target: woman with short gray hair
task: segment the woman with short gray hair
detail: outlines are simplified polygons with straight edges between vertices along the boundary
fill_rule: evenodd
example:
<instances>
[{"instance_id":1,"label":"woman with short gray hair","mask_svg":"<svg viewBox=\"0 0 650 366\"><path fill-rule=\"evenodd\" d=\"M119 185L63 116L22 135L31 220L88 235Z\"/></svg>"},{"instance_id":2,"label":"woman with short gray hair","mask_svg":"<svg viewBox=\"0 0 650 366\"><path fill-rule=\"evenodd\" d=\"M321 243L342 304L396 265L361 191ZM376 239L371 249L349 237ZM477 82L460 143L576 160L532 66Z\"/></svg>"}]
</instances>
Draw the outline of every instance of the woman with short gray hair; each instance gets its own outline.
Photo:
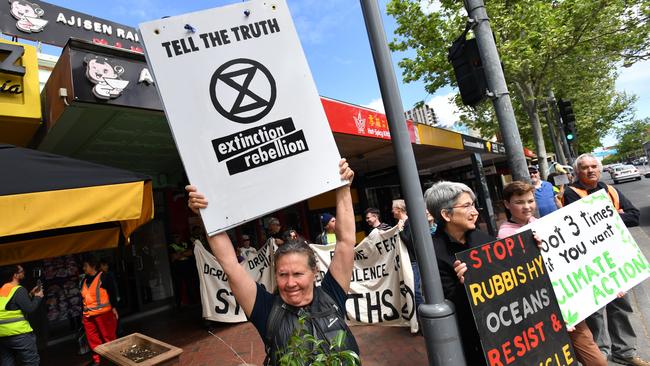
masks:
<instances>
[{"instance_id":1,"label":"woman with short gray hair","mask_svg":"<svg viewBox=\"0 0 650 366\"><path fill-rule=\"evenodd\" d=\"M496 240L497 239L477 229L476 222L479 214L475 206L476 195L467 185L455 182L442 181L436 183L425 192L424 197L428 211L432 214L438 226L436 232L432 237L445 298L454 303L464 350L467 365L485 365L480 339L473 318L468 298L463 285L456 273L456 267L460 267L461 263L454 258L456 253Z\"/></svg>"}]
</instances>

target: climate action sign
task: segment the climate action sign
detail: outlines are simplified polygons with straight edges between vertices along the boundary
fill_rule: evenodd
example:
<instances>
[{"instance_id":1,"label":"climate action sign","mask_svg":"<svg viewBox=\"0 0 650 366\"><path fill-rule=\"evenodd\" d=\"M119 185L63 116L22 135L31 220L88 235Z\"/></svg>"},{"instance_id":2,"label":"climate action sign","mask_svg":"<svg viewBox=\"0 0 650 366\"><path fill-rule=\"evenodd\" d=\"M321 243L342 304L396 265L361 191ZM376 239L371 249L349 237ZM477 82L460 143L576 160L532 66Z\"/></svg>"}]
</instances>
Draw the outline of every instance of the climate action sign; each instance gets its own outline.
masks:
<instances>
[{"instance_id":1,"label":"climate action sign","mask_svg":"<svg viewBox=\"0 0 650 366\"><path fill-rule=\"evenodd\" d=\"M522 233L456 254L457 259L468 264L464 283L469 299L485 356L490 366L516 365L570 365L576 360L542 257L530 230Z\"/></svg>"},{"instance_id":2,"label":"climate action sign","mask_svg":"<svg viewBox=\"0 0 650 366\"><path fill-rule=\"evenodd\" d=\"M646 279L650 273L650 266L614 207L607 193L603 189L585 197L526 226L522 230L533 229L542 241L542 254L565 320L568 325L575 325L614 299L620 291L626 291Z\"/></svg>"}]
</instances>

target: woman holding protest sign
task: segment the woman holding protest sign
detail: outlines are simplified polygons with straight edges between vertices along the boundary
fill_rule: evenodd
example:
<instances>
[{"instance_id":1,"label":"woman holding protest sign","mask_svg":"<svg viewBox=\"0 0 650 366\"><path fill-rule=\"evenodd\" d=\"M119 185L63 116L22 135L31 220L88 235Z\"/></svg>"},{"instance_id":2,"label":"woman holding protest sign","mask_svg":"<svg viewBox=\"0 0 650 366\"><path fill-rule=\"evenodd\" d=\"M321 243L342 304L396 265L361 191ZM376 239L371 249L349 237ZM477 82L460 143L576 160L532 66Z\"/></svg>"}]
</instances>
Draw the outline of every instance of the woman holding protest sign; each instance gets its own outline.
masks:
<instances>
[{"instance_id":1,"label":"woman holding protest sign","mask_svg":"<svg viewBox=\"0 0 650 366\"><path fill-rule=\"evenodd\" d=\"M504 187L503 195L505 208L510 214L510 218L499 227L498 238L502 239L516 234L519 229L531 222L535 220L534 214L536 209L536 203L534 195L534 187L526 182L514 181ZM569 335L575 351L576 356L581 364L589 366L607 366L607 360L600 351L594 340L591 332L583 320L569 330ZM454 267L460 283L463 283L463 276L467 269L467 265L456 260Z\"/></svg>"},{"instance_id":2,"label":"woman holding protest sign","mask_svg":"<svg viewBox=\"0 0 650 366\"><path fill-rule=\"evenodd\" d=\"M277 365L278 351L284 351L294 330L298 325L299 317L306 318L306 330L316 338L325 341L325 349L320 351L326 353L338 332L344 331L346 335L341 350L359 352L355 339L345 322L345 303L352 275L355 239L355 222L350 187L354 173L343 158L339 164L341 181L349 181L346 185L336 190L336 246L329 270L322 279L320 288L315 286L315 279L318 272L314 252L305 242L298 239L289 241L278 248L273 259L278 290L278 294L271 294L262 286L256 283L238 262L231 242L227 234L223 232L210 237L209 244L218 261L228 276L228 282L237 301L258 331L266 346L267 356L266 364ZM189 207L195 212L207 207L208 201L193 185L185 187L189 194Z\"/></svg>"},{"instance_id":3,"label":"woman holding protest sign","mask_svg":"<svg viewBox=\"0 0 650 366\"><path fill-rule=\"evenodd\" d=\"M475 194L467 185L454 182L442 181L436 183L425 192L424 197L428 211L432 214L437 224L437 230L432 237L445 298L453 302L455 307L466 360L468 365L486 365L478 332L474 323L472 313L467 295L463 285L459 280L454 269L456 262L455 254L470 248L477 247L497 239L476 229L476 221L479 214L475 206Z\"/></svg>"}]
</instances>

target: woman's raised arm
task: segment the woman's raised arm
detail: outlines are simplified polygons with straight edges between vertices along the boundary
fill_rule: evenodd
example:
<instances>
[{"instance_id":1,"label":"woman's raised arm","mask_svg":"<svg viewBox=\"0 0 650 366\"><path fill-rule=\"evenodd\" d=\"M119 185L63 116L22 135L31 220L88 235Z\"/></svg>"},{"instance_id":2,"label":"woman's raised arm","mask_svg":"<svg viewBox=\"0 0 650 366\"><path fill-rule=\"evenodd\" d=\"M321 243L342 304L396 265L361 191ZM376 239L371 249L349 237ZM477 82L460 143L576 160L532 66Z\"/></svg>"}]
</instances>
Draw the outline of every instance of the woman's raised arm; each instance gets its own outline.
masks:
<instances>
[{"instance_id":1,"label":"woman's raised arm","mask_svg":"<svg viewBox=\"0 0 650 366\"><path fill-rule=\"evenodd\" d=\"M256 286L255 282L238 262L234 247L227 233L223 232L207 238L211 249L217 260L222 267L228 278L228 282L236 300L243 310L246 316L250 316L254 306L256 297ZM208 202L204 195L197 191L196 187L189 185L185 187L189 194L188 206L198 215L199 209L207 208Z\"/></svg>"},{"instance_id":2,"label":"woman's raised arm","mask_svg":"<svg viewBox=\"0 0 650 366\"><path fill-rule=\"evenodd\" d=\"M356 228L352 200L351 196L350 185L354 177L354 173L349 167L345 159L341 159L339 166L340 174L342 180L348 180L348 184L336 190L336 222L335 231L337 240L334 255L330 264L329 271L333 277L345 292L348 293L354 261L354 250L356 239L355 234Z\"/></svg>"}]
</instances>

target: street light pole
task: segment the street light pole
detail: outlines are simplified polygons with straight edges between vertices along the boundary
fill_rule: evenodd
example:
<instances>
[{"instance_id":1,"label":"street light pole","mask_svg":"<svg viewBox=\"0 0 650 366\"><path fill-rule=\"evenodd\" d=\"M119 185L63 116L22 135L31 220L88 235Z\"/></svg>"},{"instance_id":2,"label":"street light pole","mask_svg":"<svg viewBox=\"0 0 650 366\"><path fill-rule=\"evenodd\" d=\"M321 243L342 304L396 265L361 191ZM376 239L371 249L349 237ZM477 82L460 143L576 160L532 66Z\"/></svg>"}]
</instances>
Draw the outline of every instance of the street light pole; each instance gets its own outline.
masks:
<instances>
[{"instance_id":1,"label":"street light pole","mask_svg":"<svg viewBox=\"0 0 650 366\"><path fill-rule=\"evenodd\" d=\"M491 94L494 109L500 126L500 130L503 138L509 165L514 180L530 182L530 178L516 121L512 104L498 53L483 0L465 0L465 6L471 21L475 22L474 30L481 60L484 70L488 89Z\"/></svg>"},{"instance_id":2,"label":"street light pole","mask_svg":"<svg viewBox=\"0 0 650 366\"><path fill-rule=\"evenodd\" d=\"M425 214L425 207L415 159L408 132L401 99L385 35L377 0L361 0L361 5L388 122L402 190L405 199L414 241L414 246L420 271L425 301L417 310L426 342L429 364L437 366L450 365L465 365L465 361L453 307L445 300L428 224Z\"/></svg>"}]
</instances>

